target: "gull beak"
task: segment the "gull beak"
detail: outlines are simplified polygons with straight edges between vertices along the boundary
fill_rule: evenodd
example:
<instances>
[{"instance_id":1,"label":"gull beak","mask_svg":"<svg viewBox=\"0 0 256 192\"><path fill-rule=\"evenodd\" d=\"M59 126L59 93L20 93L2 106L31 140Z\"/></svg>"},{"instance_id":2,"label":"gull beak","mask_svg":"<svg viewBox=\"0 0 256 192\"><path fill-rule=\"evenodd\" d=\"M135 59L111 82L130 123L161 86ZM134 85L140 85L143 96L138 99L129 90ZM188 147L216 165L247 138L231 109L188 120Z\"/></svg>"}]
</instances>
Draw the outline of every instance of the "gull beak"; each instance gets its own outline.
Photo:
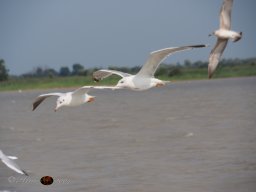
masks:
<instances>
[{"instance_id":1,"label":"gull beak","mask_svg":"<svg viewBox=\"0 0 256 192\"><path fill-rule=\"evenodd\" d=\"M90 97L88 100L88 102L92 102L95 101L95 97Z\"/></svg>"},{"instance_id":2,"label":"gull beak","mask_svg":"<svg viewBox=\"0 0 256 192\"><path fill-rule=\"evenodd\" d=\"M56 113L59 107L57 105L54 110Z\"/></svg>"},{"instance_id":3,"label":"gull beak","mask_svg":"<svg viewBox=\"0 0 256 192\"><path fill-rule=\"evenodd\" d=\"M155 87L161 87L165 85L164 83L157 83Z\"/></svg>"},{"instance_id":4,"label":"gull beak","mask_svg":"<svg viewBox=\"0 0 256 192\"><path fill-rule=\"evenodd\" d=\"M213 32L209 34L208 37L210 37L214 35L214 32Z\"/></svg>"}]
</instances>

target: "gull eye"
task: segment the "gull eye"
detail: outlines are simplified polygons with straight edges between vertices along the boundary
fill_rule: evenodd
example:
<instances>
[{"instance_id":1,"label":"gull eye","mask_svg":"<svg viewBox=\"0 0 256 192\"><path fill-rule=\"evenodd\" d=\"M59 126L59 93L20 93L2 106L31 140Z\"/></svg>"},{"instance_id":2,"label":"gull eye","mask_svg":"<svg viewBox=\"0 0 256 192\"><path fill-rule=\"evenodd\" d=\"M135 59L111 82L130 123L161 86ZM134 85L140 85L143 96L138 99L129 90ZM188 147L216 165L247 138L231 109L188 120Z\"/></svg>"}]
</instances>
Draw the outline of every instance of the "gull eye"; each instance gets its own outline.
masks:
<instances>
[{"instance_id":1,"label":"gull eye","mask_svg":"<svg viewBox=\"0 0 256 192\"><path fill-rule=\"evenodd\" d=\"M121 84L125 82L123 81L120 82Z\"/></svg>"}]
</instances>

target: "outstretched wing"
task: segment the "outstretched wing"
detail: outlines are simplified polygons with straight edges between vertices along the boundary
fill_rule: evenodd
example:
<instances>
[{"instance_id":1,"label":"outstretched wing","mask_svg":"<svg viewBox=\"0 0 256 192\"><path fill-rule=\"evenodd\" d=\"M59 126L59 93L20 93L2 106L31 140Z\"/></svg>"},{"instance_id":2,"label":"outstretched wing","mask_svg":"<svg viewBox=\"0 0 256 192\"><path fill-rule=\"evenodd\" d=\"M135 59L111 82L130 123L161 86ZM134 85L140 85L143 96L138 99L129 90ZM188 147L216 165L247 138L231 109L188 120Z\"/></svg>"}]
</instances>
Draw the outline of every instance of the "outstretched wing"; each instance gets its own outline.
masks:
<instances>
[{"instance_id":1,"label":"outstretched wing","mask_svg":"<svg viewBox=\"0 0 256 192\"><path fill-rule=\"evenodd\" d=\"M208 77L211 78L213 74L216 69L221 57L226 46L227 46L228 40L218 38L218 39L215 46L212 50L209 57L208 72Z\"/></svg>"},{"instance_id":2,"label":"outstretched wing","mask_svg":"<svg viewBox=\"0 0 256 192\"><path fill-rule=\"evenodd\" d=\"M23 174L28 176L28 174L18 166L15 162L11 161L12 162L7 161L3 161L4 164L5 162L6 166L15 171L18 173Z\"/></svg>"},{"instance_id":3,"label":"outstretched wing","mask_svg":"<svg viewBox=\"0 0 256 192\"><path fill-rule=\"evenodd\" d=\"M114 86L83 86L83 88L97 89L112 89L110 90L122 89L122 88Z\"/></svg>"},{"instance_id":4,"label":"outstretched wing","mask_svg":"<svg viewBox=\"0 0 256 192\"><path fill-rule=\"evenodd\" d=\"M114 70L109 70L101 69L103 70L99 70L95 72L94 72L92 76L93 76L93 80L97 81L97 82L114 74L122 77L126 77L132 75L130 74Z\"/></svg>"},{"instance_id":5,"label":"outstretched wing","mask_svg":"<svg viewBox=\"0 0 256 192\"><path fill-rule=\"evenodd\" d=\"M19 159L15 156L7 156L8 158L14 160Z\"/></svg>"},{"instance_id":6,"label":"outstretched wing","mask_svg":"<svg viewBox=\"0 0 256 192\"><path fill-rule=\"evenodd\" d=\"M79 96L83 95L87 93L92 89L109 89L113 90L117 89L121 89L121 88L114 86L84 86L82 87L81 87L75 90L72 94L74 96Z\"/></svg>"},{"instance_id":7,"label":"outstretched wing","mask_svg":"<svg viewBox=\"0 0 256 192\"><path fill-rule=\"evenodd\" d=\"M25 172L25 171L20 168L14 161L9 158L9 156L4 155L6 154L1 153L1 157L2 161L6 166L15 171L21 174L29 175Z\"/></svg>"},{"instance_id":8,"label":"outstretched wing","mask_svg":"<svg viewBox=\"0 0 256 192\"><path fill-rule=\"evenodd\" d=\"M190 46L175 47L167 48L163 49L152 52L151 52L149 57L147 61L143 66L139 72L136 74L142 76L153 77L159 65L162 61L173 53L181 51L188 50L195 48L207 47L205 46L207 45L192 45Z\"/></svg>"},{"instance_id":9,"label":"outstretched wing","mask_svg":"<svg viewBox=\"0 0 256 192\"><path fill-rule=\"evenodd\" d=\"M223 29L230 30L231 26L231 14L233 2L233 0L224 0L224 1L221 8L220 13L220 28Z\"/></svg>"},{"instance_id":10,"label":"outstretched wing","mask_svg":"<svg viewBox=\"0 0 256 192\"><path fill-rule=\"evenodd\" d=\"M62 93L47 93L49 94L45 94L39 95L33 103L33 110L32 108L33 111L47 98L51 96L61 96L64 94Z\"/></svg>"}]
</instances>

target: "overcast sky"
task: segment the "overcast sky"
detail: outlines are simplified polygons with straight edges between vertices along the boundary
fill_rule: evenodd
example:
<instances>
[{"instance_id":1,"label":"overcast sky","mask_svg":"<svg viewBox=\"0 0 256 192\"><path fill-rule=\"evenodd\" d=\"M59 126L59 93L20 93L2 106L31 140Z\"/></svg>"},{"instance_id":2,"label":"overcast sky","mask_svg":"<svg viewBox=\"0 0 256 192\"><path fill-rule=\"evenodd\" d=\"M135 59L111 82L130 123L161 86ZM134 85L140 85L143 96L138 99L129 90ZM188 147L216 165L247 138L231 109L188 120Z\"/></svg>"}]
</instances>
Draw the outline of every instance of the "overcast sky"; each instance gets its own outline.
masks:
<instances>
[{"instance_id":1,"label":"overcast sky","mask_svg":"<svg viewBox=\"0 0 256 192\"><path fill-rule=\"evenodd\" d=\"M126 66L143 65L151 51L171 47L194 44L208 44L213 47L216 41L215 37L208 37L208 34L219 27L219 11L223 0L0 0L0 58L4 59L11 74L21 74L32 71L32 69L39 66L53 68L57 70L62 66L71 66L75 63L79 63L87 67ZM230 42L224 53L223 58L241 58L256 57L256 0L234 0L232 15L232 30L243 32L243 39L236 43ZM193 61L201 60L207 61L211 48L204 48L175 54L167 59L166 63L182 62L186 59Z\"/></svg>"}]
</instances>

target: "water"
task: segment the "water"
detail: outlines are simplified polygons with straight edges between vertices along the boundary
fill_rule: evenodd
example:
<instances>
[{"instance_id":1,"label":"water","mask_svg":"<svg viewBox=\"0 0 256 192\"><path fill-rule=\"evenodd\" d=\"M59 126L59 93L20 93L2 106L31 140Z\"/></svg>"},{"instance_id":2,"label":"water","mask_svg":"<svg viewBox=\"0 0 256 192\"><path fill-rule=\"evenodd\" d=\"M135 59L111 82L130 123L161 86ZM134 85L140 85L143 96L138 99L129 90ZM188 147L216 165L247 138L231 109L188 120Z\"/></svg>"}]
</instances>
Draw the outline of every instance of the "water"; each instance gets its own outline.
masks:
<instances>
[{"instance_id":1,"label":"water","mask_svg":"<svg viewBox=\"0 0 256 192\"><path fill-rule=\"evenodd\" d=\"M3 164L0 164L0 192L4 190L22 192L47 191L64 191L125 192L129 191L152 192L158 191L165 192L174 191L193 192L204 191L247 192L256 191L256 77L244 78L224 79L180 82L171 84L167 87L157 88L142 92L135 92L127 90L95 90L89 94L96 95L96 102L72 108L61 108L58 112L54 112L56 98L49 98L40 105L37 110L32 112L32 103L36 96L42 93L57 91L67 91L72 89L59 90L11 92L0 93L0 147L6 154L18 156L17 163L31 175L27 178L12 171ZM45 186L40 183L40 177L50 174L55 180L51 186Z\"/></svg>"}]
</instances>

